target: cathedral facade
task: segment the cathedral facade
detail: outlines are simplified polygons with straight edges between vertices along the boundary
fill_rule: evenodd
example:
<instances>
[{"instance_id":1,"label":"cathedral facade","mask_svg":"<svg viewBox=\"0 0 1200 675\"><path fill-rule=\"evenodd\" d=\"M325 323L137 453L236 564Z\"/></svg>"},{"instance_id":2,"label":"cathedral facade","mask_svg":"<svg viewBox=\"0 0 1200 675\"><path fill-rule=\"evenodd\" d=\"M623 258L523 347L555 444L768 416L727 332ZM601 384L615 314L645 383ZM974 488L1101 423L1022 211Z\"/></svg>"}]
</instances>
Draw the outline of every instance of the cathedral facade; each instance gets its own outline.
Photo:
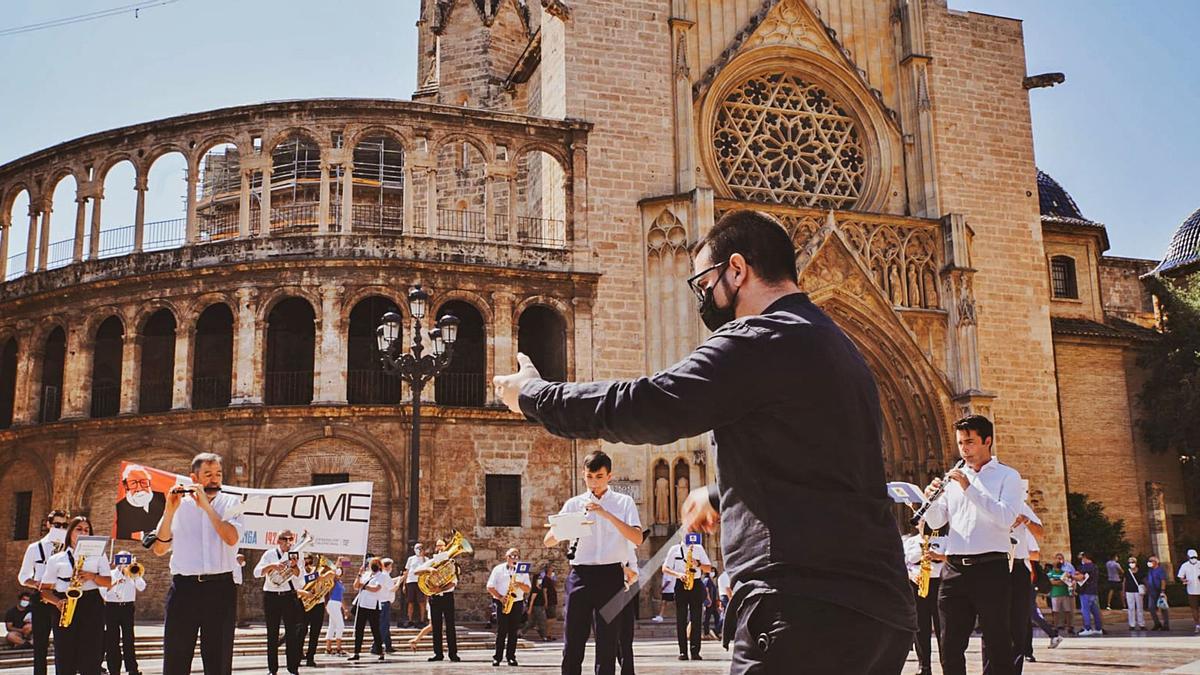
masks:
<instances>
[{"instance_id":1,"label":"cathedral facade","mask_svg":"<svg viewBox=\"0 0 1200 675\"><path fill-rule=\"evenodd\" d=\"M430 317L453 312L462 322L452 368L424 393L420 491L422 540L460 529L474 544L479 562L468 567L460 613L482 615L487 568L511 544L537 563L564 561L540 546L544 518L582 488L578 465L585 452L601 446L615 458L614 488L634 496L650 536L638 554L647 560L674 530L683 495L716 477L705 437L640 447L556 439L501 408L487 383L525 351L550 379L628 378L667 367L705 337L685 280L691 270L688 247L727 210L752 207L775 215L793 238L802 287L849 333L875 371L885 412L884 461L890 478L922 484L956 461L952 421L972 411L995 419L997 456L1028 478L1030 500L1046 524L1045 550L1070 551L1065 492L1085 492L1126 522L1136 550L1172 558L1172 529L1188 512L1178 466L1147 454L1136 436L1137 352L1153 337L1153 309L1138 279L1154 262L1106 257L1107 237L1035 163L1028 96L1041 81L1026 72L1020 21L948 9L944 0L423 0L417 29L418 87L411 101L336 99L270 103L203 112L93 134L0 165L0 522L16 524L0 545L0 571L14 573L39 517L51 506L92 513L101 531L111 524L117 465L123 458L178 472L198 450L223 453L228 483L263 487L358 479L376 481L373 548L404 556L411 393L384 377L370 349L380 315L393 308L414 328L404 292L419 283L430 292ZM185 210L176 220L146 222L143 205L158 160L171 155L187 166ZM103 210L105 190L129 187L139 196L132 222L117 222ZM50 218L74 218L74 237L52 242ZM132 166L133 186L109 186L120 165ZM152 588L165 589L166 565L151 560ZM54 198L64 180L74 182L73 207Z\"/></svg>"}]
</instances>

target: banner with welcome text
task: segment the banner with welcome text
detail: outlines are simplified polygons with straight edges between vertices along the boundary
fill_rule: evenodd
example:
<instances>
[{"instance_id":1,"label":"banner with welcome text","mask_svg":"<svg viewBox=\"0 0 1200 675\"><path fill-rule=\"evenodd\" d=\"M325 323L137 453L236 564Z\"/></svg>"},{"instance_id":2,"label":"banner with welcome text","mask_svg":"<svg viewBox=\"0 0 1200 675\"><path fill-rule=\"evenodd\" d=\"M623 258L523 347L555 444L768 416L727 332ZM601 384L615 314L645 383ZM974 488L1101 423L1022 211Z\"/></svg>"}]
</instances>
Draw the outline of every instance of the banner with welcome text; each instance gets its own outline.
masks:
<instances>
[{"instance_id":1,"label":"banner with welcome text","mask_svg":"<svg viewBox=\"0 0 1200 675\"><path fill-rule=\"evenodd\" d=\"M264 550L274 546L278 532L290 528L299 538L306 529L313 541L304 550L315 553L360 555L366 550L374 484L369 481L294 488L263 489L223 486L221 492L237 496L242 501L238 508L244 524L244 533L238 548ZM166 495L174 486L191 484L189 477L122 460L119 471L113 538L139 540L146 534L155 530L165 508Z\"/></svg>"}]
</instances>

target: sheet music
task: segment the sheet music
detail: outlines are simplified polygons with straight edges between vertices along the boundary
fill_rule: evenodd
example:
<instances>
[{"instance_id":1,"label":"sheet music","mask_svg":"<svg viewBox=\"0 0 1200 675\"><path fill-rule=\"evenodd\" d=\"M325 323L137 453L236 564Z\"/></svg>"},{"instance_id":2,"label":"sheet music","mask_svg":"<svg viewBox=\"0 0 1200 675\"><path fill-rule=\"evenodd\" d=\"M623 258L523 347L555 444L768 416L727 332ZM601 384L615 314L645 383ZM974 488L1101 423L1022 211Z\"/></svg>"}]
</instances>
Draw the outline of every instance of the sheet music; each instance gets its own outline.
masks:
<instances>
[{"instance_id":1,"label":"sheet music","mask_svg":"<svg viewBox=\"0 0 1200 675\"><path fill-rule=\"evenodd\" d=\"M97 556L105 557L105 550L108 544L109 538L102 536L82 535L78 537L75 548L75 555L89 558Z\"/></svg>"},{"instance_id":2,"label":"sheet music","mask_svg":"<svg viewBox=\"0 0 1200 675\"><path fill-rule=\"evenodd\" d=\"M592 527L595 521L589 520L587 512L572 512L548 516L552 536L559 541L566 541L590 537L592 533Z\"/></svg>"}]
</instances>

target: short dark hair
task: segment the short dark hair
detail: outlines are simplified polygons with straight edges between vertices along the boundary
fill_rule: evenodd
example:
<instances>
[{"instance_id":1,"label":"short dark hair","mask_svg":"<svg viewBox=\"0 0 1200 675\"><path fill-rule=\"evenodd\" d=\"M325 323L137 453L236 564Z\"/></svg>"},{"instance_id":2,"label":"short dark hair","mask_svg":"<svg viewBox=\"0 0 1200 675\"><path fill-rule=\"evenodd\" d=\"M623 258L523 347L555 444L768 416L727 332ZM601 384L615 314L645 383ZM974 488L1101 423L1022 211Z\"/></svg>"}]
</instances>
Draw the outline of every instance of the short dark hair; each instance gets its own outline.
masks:
<instances>
[{"instance_id":1,"label":"short dark hair","mask_svg":"<svg viewBox=\"0 0 1200 675\"><path fill-rule=\"evenodd\" d=\"M602 450L596 450L585 456L583 463L586 470L593 472L598 471L602 468L607 469L611 474L612 468L612 462L610 457Z\"/></svg>"},{"instance_id":2,"label":"short dark hair","mask_svg":"<svg viewBox=\"0 0 1200 675\"><path fill-rule=\"evenodd\" d=\"M215 453L207 452L196 454L191 463L190 468L191 473L197 473L203 464L212 463L222 464L222 460L221 456Z\"/></svg>"},{"instance_id":3,"label":"short dark hair","mask_svg":"<svg viewBox=\"0 0 1200 675\"><path fill-rule=\"evenodd\" d=\"M727 261L734 253L740 253L763 281L769 283L798 282L794 243L781 224L771 216L759 211L742 209L726 213L693 247L693 254L708 246L711 261L715 264Z\"/></svg>"},{"instance_id":4,"label":"short dark hair","mask_svg":"<svg viewBox=\"0 0 1200 675\"><path fill-rule=\"evenodd\" d=\"M987 418L981 415L975 414L963 417L954 423L954 429L960 431L975 431L979 436L981 440L986 440L993 437L994 429L992 422Z\"/></svg>"},{"instance_id":5,"label":"short dark hair","mask_svg":"<svg viewBox=\"0 0 1200 675\"><path fill-rule=\"evenodd\" d=\"M49 522L58 517L65 518L69 519L69 515L67 511L60 509L54 509L49 511L45 518L44 522Z\"/></svg>"}]
</instances>

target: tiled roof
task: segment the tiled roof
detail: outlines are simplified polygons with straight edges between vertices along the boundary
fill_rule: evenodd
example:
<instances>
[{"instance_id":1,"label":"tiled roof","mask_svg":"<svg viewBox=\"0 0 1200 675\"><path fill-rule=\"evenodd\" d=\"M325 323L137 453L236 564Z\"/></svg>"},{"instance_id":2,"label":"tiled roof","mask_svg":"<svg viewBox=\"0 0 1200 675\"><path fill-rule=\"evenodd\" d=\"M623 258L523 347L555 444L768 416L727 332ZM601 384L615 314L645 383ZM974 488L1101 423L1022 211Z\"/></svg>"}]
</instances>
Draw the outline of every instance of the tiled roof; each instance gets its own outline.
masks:
<instances>
[{"instance_id":1,"label":"tiled roof","mask_svg":"<svg viewBox=\"0 0 1200 675\"><path fill-rule=\"evenodd\" d=\"M1200 208L1189 216L1179 227L1173 235L1172 240L1162 261L1155 270L1156 273L1169 273L1183 270L1182 268L1194 266L1200 262Z\"/></svg>"},{"instance_id":2,"label":"tiled roof","mask_svg":"<svg viewBox=\"0 0 1200 675\"><path fill-rule=\"evenodd\" d=\"M1085 319L1052 317L1052 333L1059 335L1068 335L1114 339L1143 341L1156 339L1158 333L1133 323L1108 316L1105 323L1101 323Z\"/></svg>"},{"instance_id":3,"label":"tiled roof","mask_svg":"<svg viewBox=\"0 0 1200 675\"><path fill-rule=\"evenodd\" d=\"M1065 189L1054 179L1043 171L1038 170L1037 177L1040 211L1042 216L1090 222L1082 214L1077 204Z\"/></svg>"}]
</instances>

